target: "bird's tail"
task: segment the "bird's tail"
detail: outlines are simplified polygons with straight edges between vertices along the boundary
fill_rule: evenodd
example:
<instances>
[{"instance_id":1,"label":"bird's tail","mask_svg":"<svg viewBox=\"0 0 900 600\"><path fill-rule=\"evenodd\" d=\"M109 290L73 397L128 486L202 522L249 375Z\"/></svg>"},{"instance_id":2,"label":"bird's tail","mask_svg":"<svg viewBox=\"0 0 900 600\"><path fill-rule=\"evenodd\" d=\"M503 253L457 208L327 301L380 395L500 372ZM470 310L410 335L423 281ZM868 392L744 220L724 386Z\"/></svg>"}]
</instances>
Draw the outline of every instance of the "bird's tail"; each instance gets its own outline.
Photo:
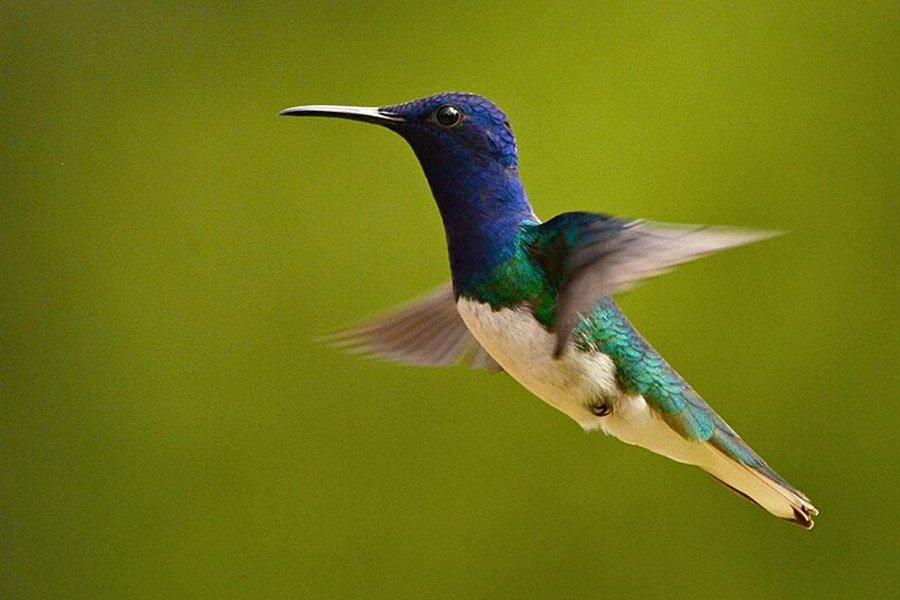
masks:
<instances>
[{"instance_id":1,"label":"bird's tail","mask_svg":"<svg viewBox=\"0 0 900 600\"><path fill-rule=\"evenodd\" d=\"M774 515L808 529L813 527L813 517L819 513L807 496L793 486L767 465L765 461L718 415L710 409L715 428L713 435L704 445L706 449L704 460L697 464L726 486L759 505Z\"/></svg>"},{"instance_id":2,"label":"bird's tail","mask_svg":"<svg viewBox=\"0 0 900 600\"><path fill-rule=\"evenodd\" d=\"M740 495L752 501L779 518L795 523L810 530L814 526L813 517L819 513L807 496L792 486L763 462L756 466L750 466L729 456L713 443L708 442L704 444L707 448L706 457L697 464L719 481Z\"/></svg>"},{"instance_id":3,"label":"bird's tail","mask_svg":"<svg viewBox=\"0 0 900 600\"><path fill-rule=\"evenodd\" d=\"M604 431L628 443L638 445L677 461L701 467L726 486L778 517L810 529L813 525L813 518L818 512L806 495L791 485L767 465L711 408L703 406L713 423L713 433L704 441L688 439L677 432L666 421L649 408L641 397L635 397L628 405L620 405L620 411L604 418L600 426Z\"/></svg>"}]
</instances>

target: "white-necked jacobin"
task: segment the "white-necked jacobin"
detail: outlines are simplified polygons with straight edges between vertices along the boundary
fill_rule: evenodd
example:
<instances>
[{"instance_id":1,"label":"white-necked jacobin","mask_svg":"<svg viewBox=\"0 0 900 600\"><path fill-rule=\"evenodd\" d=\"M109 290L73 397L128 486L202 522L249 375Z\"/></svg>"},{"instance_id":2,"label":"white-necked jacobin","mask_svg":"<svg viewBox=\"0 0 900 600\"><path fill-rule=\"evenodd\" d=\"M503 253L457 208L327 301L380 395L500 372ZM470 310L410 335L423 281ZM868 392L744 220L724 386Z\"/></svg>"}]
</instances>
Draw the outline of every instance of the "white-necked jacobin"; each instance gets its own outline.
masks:
<instances>
[{"instance_id":1,"label":"white-necked jacobin","mask_svg":"<svg viewBox=\"0 0 900 600\"><path fill-rule=\"evenodd\" d=\"M381 125L401 135L412 148L423 169L444 223L453 282L379 319L341 333L336 339L349 349L415 365L465 365L508 373L527 389L589 430L598 430L683 463L697 465L729 487L779 517L811 529L817 511L807 497L769 467L632 326L610 296L677 265L722 250L770 237L769 232L719 227L671 225L584 212L567 212L542 223L535 215L518 176L517 144L506 116L496 105L481 96L465 93L443 93L410 102L378 108L321 105L287 108L281 115L337 117Z\"/></svg>"}]
</instances>

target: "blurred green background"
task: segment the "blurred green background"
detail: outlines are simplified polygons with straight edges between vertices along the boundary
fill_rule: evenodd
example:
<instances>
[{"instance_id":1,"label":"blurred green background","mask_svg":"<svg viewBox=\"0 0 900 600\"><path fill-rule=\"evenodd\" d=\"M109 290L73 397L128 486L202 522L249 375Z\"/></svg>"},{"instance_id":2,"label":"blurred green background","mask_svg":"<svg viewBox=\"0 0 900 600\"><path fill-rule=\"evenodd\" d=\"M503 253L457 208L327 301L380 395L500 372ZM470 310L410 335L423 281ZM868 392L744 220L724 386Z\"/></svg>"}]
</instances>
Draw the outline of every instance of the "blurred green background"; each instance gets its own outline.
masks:
<instances>
[{"instance_id":1,"label":"blurred green background","mask_svg":"<svg viewBox=\"0 0 900 600\"><path fill-rule=\"evenodd\" d=\"M898 597L898 566L898 264L900 7L896 2L606 3L593 4L375 3L29 2L1 4L0 305L0 598L774 598ZM662 353L780 472L811 496L823 513L812 533L780 522L694 470L579 428L506 377L461 369L416 369L344 356L314 339L425 291L448 277L442 226L415 158L398 136L358 123L277 118L278 109L303 103L386 104L457 88L485 94L507 109L519 139L523 178L540 216L578 209L657 219L783 229L790 235L698 262L621 298L625 310Z\"/></svg>"}]
</instances>

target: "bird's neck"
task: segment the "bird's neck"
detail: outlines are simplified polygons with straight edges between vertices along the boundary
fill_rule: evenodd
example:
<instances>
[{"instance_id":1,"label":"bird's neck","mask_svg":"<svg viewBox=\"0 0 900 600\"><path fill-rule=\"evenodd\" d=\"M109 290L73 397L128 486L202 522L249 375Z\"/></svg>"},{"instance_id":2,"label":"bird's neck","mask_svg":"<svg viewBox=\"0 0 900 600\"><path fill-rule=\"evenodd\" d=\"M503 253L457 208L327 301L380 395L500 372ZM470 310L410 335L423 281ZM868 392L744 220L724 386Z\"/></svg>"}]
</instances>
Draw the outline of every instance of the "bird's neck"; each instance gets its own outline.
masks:
<instances>
[{"instance_id":1,"label":"bird's neck","mask_svg":"<svg viewBox=\"0 0 900 600\"><path fill-rule=\"evenodd\" d=\"M489 283L500 267L514 259L520 251L519 244L521 228L525 222L538 222L520 180L515 166L505 167L490 159L452 158L433 162L420 154L420 159L444 224L454 288L458 295L472 296L477 294L479 287Z\"/></svg>"}]
</instances>

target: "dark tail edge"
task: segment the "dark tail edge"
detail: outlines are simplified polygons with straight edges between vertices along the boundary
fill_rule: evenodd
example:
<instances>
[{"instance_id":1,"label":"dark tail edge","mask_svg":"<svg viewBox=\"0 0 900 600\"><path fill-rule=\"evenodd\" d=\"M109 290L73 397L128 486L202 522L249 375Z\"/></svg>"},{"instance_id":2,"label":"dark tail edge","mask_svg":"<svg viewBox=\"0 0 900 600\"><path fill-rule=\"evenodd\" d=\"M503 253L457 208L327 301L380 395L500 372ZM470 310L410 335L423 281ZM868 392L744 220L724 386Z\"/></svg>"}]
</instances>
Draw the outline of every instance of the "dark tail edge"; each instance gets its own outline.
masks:
<instances>
[{"instance_id":1,"label":"dark tail edge","mask_svg":"<svg viewBox=\"0 0 900 600\"><path fill-rule=\"evenodd\" d=\"M813 515L818 513L811 514L809 509L805 506L799 507L793 507L794 518L782 518L783 521L800 526L807 530L811 530L814 526ZM765 510L758 502L748 495L716 477L711 475L714 479L736 494L759 506Z\"/></svg>"}]
</instances>

